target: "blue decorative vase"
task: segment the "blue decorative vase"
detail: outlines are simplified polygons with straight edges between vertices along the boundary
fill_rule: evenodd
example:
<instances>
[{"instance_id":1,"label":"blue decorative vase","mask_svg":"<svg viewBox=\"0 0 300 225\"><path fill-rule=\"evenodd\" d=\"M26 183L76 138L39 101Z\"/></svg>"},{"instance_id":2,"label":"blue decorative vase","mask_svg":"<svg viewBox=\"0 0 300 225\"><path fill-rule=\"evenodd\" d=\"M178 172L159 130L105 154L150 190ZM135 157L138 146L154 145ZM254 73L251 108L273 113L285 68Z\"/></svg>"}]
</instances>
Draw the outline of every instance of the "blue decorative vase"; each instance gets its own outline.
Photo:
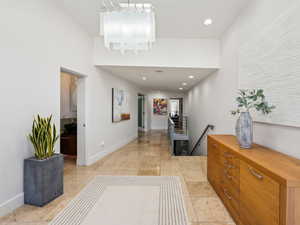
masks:
<instances>
[{"instance_id":1,"label":"blue decorative vase","mask_svg":"<svg viewBox=\"0 0 300 225\"><path fill-rule=\"evenodd\" d=\"M252 147L253 141L253 121L249 112L241 112L236 124L236 135L241 148L245 149L249 149Z\"/></svg>"}]
</instances>

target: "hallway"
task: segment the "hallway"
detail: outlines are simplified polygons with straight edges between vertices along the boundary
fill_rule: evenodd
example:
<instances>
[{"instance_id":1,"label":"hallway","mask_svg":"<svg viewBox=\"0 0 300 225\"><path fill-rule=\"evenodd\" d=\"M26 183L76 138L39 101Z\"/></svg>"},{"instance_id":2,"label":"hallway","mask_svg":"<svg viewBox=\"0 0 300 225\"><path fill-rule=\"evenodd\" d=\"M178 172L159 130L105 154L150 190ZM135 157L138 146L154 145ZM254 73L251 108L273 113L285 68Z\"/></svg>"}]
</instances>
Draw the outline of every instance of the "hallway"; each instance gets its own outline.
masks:
<instances>
[{"instance_id":1,"label":"hallway","mask_svg":"<svg viewBox=\"0 0 300 225\"><path fill-rule=\"evenodd\" d=\"M219 199L207 181L206 174L206 157L194 156L196 157L172 157L169 152L168 140L165 132L161 131L154 131L147 133L141 133L138 139L132 142L115 152L105 157L96 163L88 167L76 167L75 162L68 158L65 162L65 194L42 208L26 205L16 210L7 216L0 219L0 224L4 225L45 225L54 218L54 216L62 210L68 203L71 200L97 175L146 176L179 176L181 179L189 218L193 225L229 225L233 224L232 220Z\"/></svg>"}]
</instances>

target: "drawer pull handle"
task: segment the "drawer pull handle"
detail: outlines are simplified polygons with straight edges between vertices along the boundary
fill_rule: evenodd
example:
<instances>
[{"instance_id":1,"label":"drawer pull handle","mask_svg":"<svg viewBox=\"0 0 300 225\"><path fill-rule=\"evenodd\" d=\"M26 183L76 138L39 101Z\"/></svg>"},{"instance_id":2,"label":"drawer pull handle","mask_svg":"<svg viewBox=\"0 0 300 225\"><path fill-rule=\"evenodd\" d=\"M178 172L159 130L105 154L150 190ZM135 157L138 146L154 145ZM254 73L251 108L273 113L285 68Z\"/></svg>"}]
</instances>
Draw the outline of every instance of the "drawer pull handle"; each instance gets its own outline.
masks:
<instances>
[{"instance_id":1,"label":"drawer pull handle","mask_svg":"<svg viewBox=\"0 0 300 225\"><path fill-rule=\"evenodd\" d=\"M215 144L212 145L214 146L212 147L217 148L217 145Z\"/></svg>"},{"instance_id":2,"label":"drawer pull handle","mask_svg":"<svg viewBox=\"0 0 300 225\"><path fill-rule=\"evenodd\" d=\"M230 200L232 200L232 198L228 193L226 189L223 189L224 195Z\"/></svg>"},{"instance_id":3,"label":"drawer pull handle","mask_svg":"<svg viewBox=\"0 0 300 225\"><path fill-rule=\"evenodd\" d=\"M249 170L251 174L255 177L260 180L263 180L263 176L261 175L252 168L250 167L248 167Z\"/></svg>"},{"instance_id":4,"label":"drawer pull handle","mask_svg":"<svg viewBox=\"0 0 300 225\"><path fill-rule=\"evenodd\" d=\"M225 161L225 163L224 163L227 168L230 169L234 169L237 168L233 165L229 163L227 162L229 161Z\"/></svg>"},{"instance_id":5,"label":"drawer pull handle","mask_svg":"<svg viewBox=\"0 0 300 225\"><path fill-rule=\"evenodd\" d=\"M230 180L234 179L233 178L233 176L229 175L227 170L226 169L224 173L226 177Z\"/></svg>"}]
</instances>

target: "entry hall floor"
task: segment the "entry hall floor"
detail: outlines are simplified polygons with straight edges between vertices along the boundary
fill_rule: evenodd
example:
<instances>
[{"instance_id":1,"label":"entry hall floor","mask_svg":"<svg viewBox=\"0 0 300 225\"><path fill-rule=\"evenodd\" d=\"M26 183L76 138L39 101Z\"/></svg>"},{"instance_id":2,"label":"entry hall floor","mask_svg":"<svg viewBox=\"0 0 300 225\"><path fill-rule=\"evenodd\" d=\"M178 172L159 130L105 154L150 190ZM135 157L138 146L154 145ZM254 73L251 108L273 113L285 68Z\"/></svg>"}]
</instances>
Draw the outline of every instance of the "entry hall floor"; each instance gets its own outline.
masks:
<instances>
[{"instance_id":1,"label":"entry hall floor","mask_svg":"<svg viewBox=\"0 0 300 225\"><path fill-rule=\"evenodd\" d=\"M97 175L136 176L179 176L181 179L184 197L188 215L192 225L235 225L227 211L207 180L206 171L207 158L202 156L186 157L175 157L170 154L167 136L164 131L152 131L147 133L140 133L139 138L88 167L76 167L74 159L66 159L64 173L64 195L45 206L41 208L25 205L17 209L9 215L0 218L0 225L47 225L82 189L86 185Z\"/></svg>"}]
</instances>

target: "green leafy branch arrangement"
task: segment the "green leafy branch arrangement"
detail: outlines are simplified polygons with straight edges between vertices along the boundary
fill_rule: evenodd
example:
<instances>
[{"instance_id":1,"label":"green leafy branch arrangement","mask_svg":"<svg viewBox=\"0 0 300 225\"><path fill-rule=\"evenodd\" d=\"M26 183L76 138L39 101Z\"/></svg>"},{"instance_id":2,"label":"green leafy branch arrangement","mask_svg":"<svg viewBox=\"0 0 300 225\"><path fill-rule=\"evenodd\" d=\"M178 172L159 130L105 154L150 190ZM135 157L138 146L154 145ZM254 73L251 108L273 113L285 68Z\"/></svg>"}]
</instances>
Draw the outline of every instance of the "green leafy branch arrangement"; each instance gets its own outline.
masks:
<instances>
[{"instance_id":1,"label":"green leafy branch arrangement","mask_svg":"<svg viewBox=\"0 0 300 225\"><path fill-rule=\"evenodd\" d=\"M241 113L242 112L248 112L252 109L256 109L255 110L263 113L264 114L270 114L275 108L275 106L271 105L267 102L264 94L264 90L260 89L251 89L253 90L245 89L240 89L239 91L239 95L236 99L236 100L238 104L238 108L235 110L231 111L232 115L236 115Z\"/></svg>"},{"instance_id":2,"label":"green leafy branch arrangement","mask_svg":"<svg viewBox=\"0 0 300 225\"><path fill-rule=\"evenodd\" d=\"M43 118L38 115L34 120L33 123L32 128L32 132L33 133L29 134L29 139L33 145L35 150L35 157L40 160L41 160L49 158L55 154L54 148L55 144L59 137L58 137L56 129L55 124L52 124L52 115L50 116L51 117Z\"/></svg>"}]
</instances>

